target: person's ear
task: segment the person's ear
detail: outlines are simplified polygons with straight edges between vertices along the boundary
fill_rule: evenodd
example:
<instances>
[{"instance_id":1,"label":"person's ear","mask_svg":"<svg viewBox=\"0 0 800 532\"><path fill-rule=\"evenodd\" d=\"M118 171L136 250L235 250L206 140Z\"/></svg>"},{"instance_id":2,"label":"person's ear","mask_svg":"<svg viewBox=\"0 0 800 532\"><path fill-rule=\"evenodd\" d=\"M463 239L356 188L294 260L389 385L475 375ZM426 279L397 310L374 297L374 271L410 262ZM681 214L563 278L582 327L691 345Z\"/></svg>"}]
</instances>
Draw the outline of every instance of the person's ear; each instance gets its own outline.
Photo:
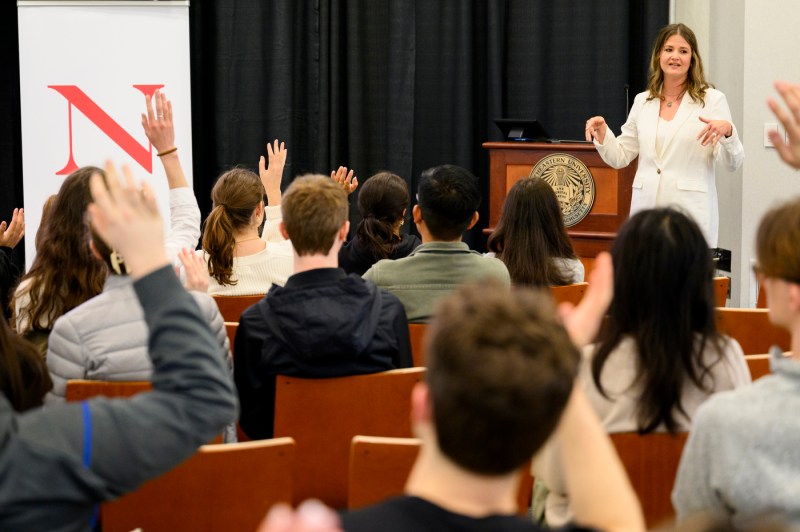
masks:
<instances>
[{"instance_id":1,"label":"person's ear","mask_svg":"<svg viewBox=\"0 0 800 532\"><path fill-rule=\"evenodd\" d=\"M290 238L286 230L285 225L283 221L282 221L280 222L279 223L279 230L284 239L289 240Z\"/></svg>"},{"instance_id":2,"label":"person's ear","mask_svg":"<svg viewBox=\"0 0 800 532\"><path fill-rule=\"evenodd\" d=\"M422 217L422 213L420 208L419 205L414 205L412 209L412 215L414 223L417 224L421 222L423 218Z\"/></svg>"},{"instance_id":3,"label":"person's ear","mask_svg":"<svg viewBox=\"0 0 800 532\"><path fill-rule=\"evenodd\" d=\"M800 284L794 283L789 283L789 300L790 310L795 313L800 313Z\"/></svg>"},{"instance_id":4,"label":"person's ear","mask_svg":"<svg viewBox=\"0 0 800 532\"><path fill-rule=\"evenodd\" d=\"M467 227L467 231L468 230L475 226L479 219L479 212L475 211L472 217L470 222Z\"/></svg>"},{"instance_id":5,"label":"person's ear","mask_svg":"<svg viewBox=\"0 0 800 532\"><path fill-rule=\"evenodd\" d=\"M89 246L93 256L97 259L103 262L104 260L97 248L95 244L93 239L89 239Z\"/></svg>"},{"instance_id":6,"label":"person's ear","mask_svg":"<svg viewBox=\"0 0 800 532\"><path fill-rule=\"evenodd\" d=\"M345 242L349 233L350 226L350 222L349 221L345 221L345 222L342 226L338 232L338 237L340 241Z\"/></svg>"},{"instance_id":7,"label":"person's ear","mask_svg":"<svg viewBox=\"0 0 800 532\"><path fill-rule=\"evenodd\" d=\"M411 416L412 426L417 426L421 424L432 424L432 407L430 401L430 392L426 382L418 382L414 387L412 391L411 406Z\"/></svg>"}]
</instances>

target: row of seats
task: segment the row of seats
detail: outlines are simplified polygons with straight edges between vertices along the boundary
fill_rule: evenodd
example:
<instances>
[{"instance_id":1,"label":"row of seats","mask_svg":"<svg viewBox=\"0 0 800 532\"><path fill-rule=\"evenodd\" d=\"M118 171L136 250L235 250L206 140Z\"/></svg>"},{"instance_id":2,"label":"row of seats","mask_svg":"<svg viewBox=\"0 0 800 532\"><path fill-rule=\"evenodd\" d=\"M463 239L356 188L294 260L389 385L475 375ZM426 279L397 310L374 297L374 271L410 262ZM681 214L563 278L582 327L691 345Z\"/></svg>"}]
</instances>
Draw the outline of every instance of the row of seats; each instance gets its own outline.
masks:
<instances>
[{"instance_id":1,"label":"row of seats","mask_svg":"<svg viewBox=\"0 0 800 532\"><path fill-rule=\"evenodd\" d=\"M138 509L151 504L153 493L161 493L160 482L176 493L175 483L187 482L186 478L200 480L205 462L211 460L246 462L249 458L237 458L236 449L269 455L265 462L295 460L289 465L279 465L284 473L269 471L270 481L250 474L261 470L247 467L239 477L240 469L215 462L216 466L208 470L214 484L220 478L245 484L229 493L255 502L254 512L239 513L243 529L252 529L249 523L272 501L291 500L296 503L313 496L336 508L359 507L401 492L419 445L412 439L409 417L411 389L424 377L425 368L411 368L375 374L331 379L307 379L279 376L276 381L275 439L265 448L263 442L204 446L195 457L168 475L104 508L104 518L109 511L108 530L129 530L141 524L148 513ZM651 434L646 436L634 434L613 434L612 439L642 503L648 523L656 523L672 514L669 495L686 435ZM125 397L150 389L150 382L68 381L67 400L83 400L96 395ZM770 372L767 354L746 357L754 379ZM520 507L525 508L530 498L531 479L526 474L520 489ZM228 515L221 508L228 495L217 502L196 505L217 515ZM126 520L117 529L114 515L132 515L138 522ZM356 435L401 438L397 441L365 438L352 443ZM173 497L161 500L172 508L181 502ZM215 488L208 488L210 500L220 497ZM203 517L198 523L217 523L214 519ZM198 524L197 530L216 528ZM159 520L164 515L154 512ZM223 447L231 451L226 456Z\"/></svg>"}]
</instances>

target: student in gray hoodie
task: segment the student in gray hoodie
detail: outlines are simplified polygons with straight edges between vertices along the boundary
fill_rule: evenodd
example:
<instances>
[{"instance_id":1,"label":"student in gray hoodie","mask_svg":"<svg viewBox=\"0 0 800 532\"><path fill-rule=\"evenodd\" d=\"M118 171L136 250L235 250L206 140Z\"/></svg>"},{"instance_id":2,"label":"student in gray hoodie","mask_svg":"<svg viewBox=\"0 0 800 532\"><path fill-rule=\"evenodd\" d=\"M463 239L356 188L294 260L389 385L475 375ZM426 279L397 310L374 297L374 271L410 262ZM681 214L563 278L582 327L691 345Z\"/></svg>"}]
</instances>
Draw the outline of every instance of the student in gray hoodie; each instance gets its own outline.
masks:
<instances>
[{"instance_id":1,"label":"student in gray hoodie","mask_svg":"<svg viewBox=\"0 0 800 532\"><path fill-rule=\"evenodd\" d=\"M141 194L135 190L132 178L126 171L126 185L121 185L112 166L106 167L108 190L99 174L92 176L91 187L95 202L89 210L97 232L125 258L150 331L149 351L153 364L153 391L128 400L98 398L80 403L60 404L16 415L5 398L0 398L0 530L91 530L97 517L97 504L136 489L145 481L162 474L193 454L198 446L211 439L235 416L236 403L233 388L218 350L218 345L190 295L181 287L164 253L162 224L152 192L146 184Z\"/></svg>"}]
</instances>

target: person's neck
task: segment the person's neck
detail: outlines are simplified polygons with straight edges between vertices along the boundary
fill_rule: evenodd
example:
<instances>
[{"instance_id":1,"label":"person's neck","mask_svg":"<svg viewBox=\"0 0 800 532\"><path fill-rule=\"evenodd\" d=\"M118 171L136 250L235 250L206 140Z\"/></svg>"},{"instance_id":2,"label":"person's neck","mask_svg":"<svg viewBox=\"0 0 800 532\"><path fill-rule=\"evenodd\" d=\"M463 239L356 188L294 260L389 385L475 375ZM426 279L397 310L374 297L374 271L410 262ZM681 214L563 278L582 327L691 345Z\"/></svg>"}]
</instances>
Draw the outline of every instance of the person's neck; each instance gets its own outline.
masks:
<instances>
[{"instance_id":1,"label":"person's neck","mask_svg":"<svg viewBox=\"0 0 800 532\"><path fill-rule=\"evenodd\" d=\"M331 254L325 255L314 255L298 256L295 252L294 259L294 267L293 271L295 274L315 269L328 268L338 268L338 255L335 254L331 256Z\"/></svg>"},{"instance_id":2,"label":"person's neck","mask_svg":"<svg viewBox=\"0 0 800 532\"><path fill-rule=\"evenodd\" d=\"M798 318L796 322L793 326L789 331L791 336L790 344L791 352L791 357L796 360L800 362L800 318Z\"/></svg>"},{"instance_id":3,"label":"person's neck","mask_svg":"<svg viewBox=\"0 0 800 532\"><path fill-rule=\"evenodd\" d=\"M686 78L677 79L669 78L665 78L663 82L662 93L664 96L677 97L685 90L685 86Z\"/></svg>"},{"instance_id":4,"label":"person's neck","mask_svg":"<svg viewBox=\"0 0 800 532\"><path fill-rule=\"evenodd\" d=\"M433 237L424 225L418 223L417 228L420 234L420 237L423 244L431 243L435 242L458 243L463 242L460 236L454 240L446 240L438 238Z\"/></svg>"},{"instance_id":5,"label":"person's neck","mask_svg":"<svg viewBox=\"0 0 800 532\"><path fill-rule=\"evenodd\" d=\"M249 227L234 232L234 240L235 244L234 251L234 256L248 256L259 252L265 248L266 242L259 237L257 228Z\"/></svg>"},{"instance_id":6,"label":"person's neck","mask_svg":"<svg viewBox=\"0 0 800 532\"><path fill-rule=\"evenodd\" d=\"M517 474L513 473L501 476L483 476L464 470L443 455L433 442L424 442L417 460L410 474L405 491L407 495L419 497L451 512L476 518L492 515L514 515L517 510L516 498L519 480Z\"/></svg>"}]
</instances>

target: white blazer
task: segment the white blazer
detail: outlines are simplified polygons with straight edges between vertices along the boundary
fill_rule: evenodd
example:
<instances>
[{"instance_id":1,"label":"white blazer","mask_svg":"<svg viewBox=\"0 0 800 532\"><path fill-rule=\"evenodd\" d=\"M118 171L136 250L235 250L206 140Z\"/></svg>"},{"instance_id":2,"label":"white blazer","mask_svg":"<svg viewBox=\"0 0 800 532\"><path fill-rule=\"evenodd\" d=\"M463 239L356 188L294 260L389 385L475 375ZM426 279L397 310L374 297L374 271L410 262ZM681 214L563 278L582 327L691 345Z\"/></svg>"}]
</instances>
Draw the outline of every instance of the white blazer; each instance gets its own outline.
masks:
<instances>
[{"instance_id":1,"label":"white blazer","mask_svg":"<svg viewBox=\"0 0 800 532\"><path fill-rule=\"evenodd\" d=\"M714 89L708 89L705 96L705 104L693 101L689 95L685 96L673 119L673 134L665 139L661 157L657 156L656 141L660 103L658 98L647 100L648 92L637 94L627 121L618 137L608 128L603 144L594 143L602 159L612 168L623 168L639 155L638 167L632 187L630 216L641 210L660 206L677 206L693 217L705 235L710 247L717 247L719 217L715 175L715 162L720 162L731 172L741 167L745 152L734 125L731 137L720 139L715 148L710 144L702 146L696 138L705 125L699 118L722 119L732 123L730 111L724 93Z\"/></svg>"}]
</instances>

